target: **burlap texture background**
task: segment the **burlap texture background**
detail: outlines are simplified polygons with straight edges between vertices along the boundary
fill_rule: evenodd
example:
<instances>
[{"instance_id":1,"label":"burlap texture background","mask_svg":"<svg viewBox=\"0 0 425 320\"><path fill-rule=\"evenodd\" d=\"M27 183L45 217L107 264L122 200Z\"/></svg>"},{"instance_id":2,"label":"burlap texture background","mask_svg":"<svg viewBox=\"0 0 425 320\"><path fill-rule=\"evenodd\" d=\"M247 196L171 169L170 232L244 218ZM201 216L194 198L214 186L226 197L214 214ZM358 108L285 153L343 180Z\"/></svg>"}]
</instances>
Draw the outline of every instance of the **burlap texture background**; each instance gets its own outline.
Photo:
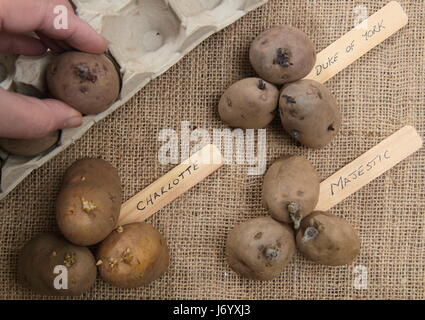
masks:
<instances>
[{"instance_id":1,"label":"burlap texture background","mask_svg":"<svg viewBox=\"0 0 425 320\"><path fill-rule=\"evenodd\" d=\"M146 287L134 290L122 290L111 287L100 280L84 299L300 299L388 299L425 299L425 201L424 197L425 153L423 149L380 177L334 208L332 212L351 221L359 232L362 243L361 254L352 266L330 267L313 264L298 254L278 279L270 282L255 282L242 279L229 269L224 256L225 237L234 225L250 218L265 215L260 196L262 176L246 176L246 166L226 166L154 216L149 221L167 237L171 252L171 263L168 273L161 279ZM248 48L254 37L268 27L288 23L302 29L314 40L319 51L351 29L355 16L353 9L356 5L366 5L371 15L389 1L272 0L267 4L207 40L165 74L148 85L127 104L92 129L78 142L32 174L0 204L0 297L6 299L28 299L43 298L26 289L16 278L17 257L23 244L35 234L56 229L54 214L54 200L59 190L62 174L71 163L82 157L100 157L110 161L119 168L126 200L173 167L158 163L157 152L163 143L158 141L158 132L164 128L180 130L180 121L187 120L195 126L210 130L223 127L217 113L218 100L225 89L236 80L255 74L248 63ZM278 121L274 121L267 131L268 164L285 153L304 155L312 161L324 179L403 126L413 124L423 137L425 130L425 5L423 0L400 1L410 17L410 24L327 83L339 101L344 119L342 130L332 145L317 151L296 146L281 129ZM353 268L359 264L368 269L368 289L355 289Z\"/></svg>"}]
</instances>

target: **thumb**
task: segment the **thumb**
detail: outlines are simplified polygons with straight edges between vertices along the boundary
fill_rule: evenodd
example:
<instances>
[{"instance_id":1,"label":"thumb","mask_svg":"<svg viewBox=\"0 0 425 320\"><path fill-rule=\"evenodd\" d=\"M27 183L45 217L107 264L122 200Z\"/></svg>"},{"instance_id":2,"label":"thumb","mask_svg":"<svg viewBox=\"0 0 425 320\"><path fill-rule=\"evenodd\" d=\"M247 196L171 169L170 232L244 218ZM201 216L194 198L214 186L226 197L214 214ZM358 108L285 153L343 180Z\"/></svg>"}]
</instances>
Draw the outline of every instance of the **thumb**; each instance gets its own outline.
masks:
<instances>
[{"instance_id":1,"label":"thumb","mask_svg":"<svg viewBox=\"0 0 425 320\"><path fill-rule=\"evenodd\" d=\"M82 123L82 116L79 112L62 102L57 100L49 99L42 100L10 92L0 89L0 137L13 138L40 138L45 136L51 132L60 129L79 127Z\"/></svg>"}]
</instances>

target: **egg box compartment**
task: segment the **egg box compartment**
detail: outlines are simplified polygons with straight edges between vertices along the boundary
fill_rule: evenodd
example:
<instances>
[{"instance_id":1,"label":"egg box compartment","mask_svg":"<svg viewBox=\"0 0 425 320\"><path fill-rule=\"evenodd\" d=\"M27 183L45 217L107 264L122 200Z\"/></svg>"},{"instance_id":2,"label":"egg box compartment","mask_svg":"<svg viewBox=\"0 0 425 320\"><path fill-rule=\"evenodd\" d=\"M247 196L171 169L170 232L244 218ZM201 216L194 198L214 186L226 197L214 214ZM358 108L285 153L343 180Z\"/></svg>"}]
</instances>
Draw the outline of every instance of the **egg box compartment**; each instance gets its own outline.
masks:
<instances>
[{"instance_id":1,"label":"egg box compartment","mask_svg":"<svg viewBox=\"0 0 425 320\"><path fill-rule=\"evenodd\" d=\"M56 145L44 153L33 157L14 156L0 150L0 200L16 187L33 170L41 166L81 137L89 128L124 104L136 93L152 80L167 70L208 37L234 22L252 10L268 2L268 0L105 0L101 1L85 0L73 0L78 15L109 41L109 52L119 66L122 77L122 87L119 99L107 110L97 115L85 116L82 125L78 128L62 130L60 139ZM20 93L42 97L46 91L45 70L53 56L47 54L41 57L30 57L11 55L0 55L0 85L5 89Z\"/></svg>"}]
</instances>

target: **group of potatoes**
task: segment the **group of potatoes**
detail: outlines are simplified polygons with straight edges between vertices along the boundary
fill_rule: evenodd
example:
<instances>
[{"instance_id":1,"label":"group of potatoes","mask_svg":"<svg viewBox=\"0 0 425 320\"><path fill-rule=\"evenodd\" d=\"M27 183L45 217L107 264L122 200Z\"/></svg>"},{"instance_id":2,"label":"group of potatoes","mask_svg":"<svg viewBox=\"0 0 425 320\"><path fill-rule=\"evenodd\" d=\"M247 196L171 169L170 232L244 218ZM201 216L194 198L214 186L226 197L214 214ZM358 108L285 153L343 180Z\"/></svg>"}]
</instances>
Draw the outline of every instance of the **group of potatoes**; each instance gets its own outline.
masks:
<instances>
[{"instance_id":1,"label":"group of potatoes","mask_svg":"<svg viewBox=\"0 0 425 320\"><path fill-rule=\"evenodd\" d=\"M117 227L122 200L121 184L116 168L101 159L82 159L73 164L66 172L56 204L56 219L61 233L47 233L36 236L24 246L19 265L19 273L32 289L40 293L50 295L80 295L93 287L98 269L102 279L111 284L123 288L132 288L147 284L158 278L168 269L169 253L166 241L160 233L147 223L134 223ZM265 176L263 187L263 201L271 216L256 218L236 226L229 234L226 249L228 262L233 270L250 279L269 280L278 276L294 255L296 246L309 260L328 265L350 264L360 251L360 243L356 232L347 221L326 212L313 211L318 201L320 180L316 171L309 161L300 156L283 157L271 165ZM278 106L283 128L294 138L305 146L315 148L324 147L334 138L341 126L341 115L335 99L327 88L314 80L301 80L313 69L316 59L314 45L303 32L289 25L266 30L254 40L250 50L250 62L261 78L249 78L238 81L225 92L219 103L220 118L230 126L248 129L264 128L272 121ZM50 96L62 100L87 115L103 112L118 98L121 84L120 75L116 66L108 56L74 52L68 52L55 57L47 69L46 78ZM0 139L0 147L12 154L30 156L46 151L58 141L59 131L39 139ZM59 289L55 287L55 266L67 267L69 287ZM96 246L96 259L92 253L88 246ZM283 85L280 93L276 85Z\"/></svg>"},{"instance_id":2,"label":"group of potatoes","mask_svg":"<svg viewBox=\"0 0 425 320\"><path fill-rule=\"evenodd\" d=\"M107 55L100 55L71 51L55 56L52 61L48 66L46 72L46 82L48 89L48 93L43 93L37 92L26 87L19 87L16 91L23 94L40 98L50 97L61 100L80 112L84 115L93 115L98 114L106 110L118 99L121 88L121 78L118 68L112 58ZM55 131L44 137L32 139L18 139L0 138L0 148L11 154L19 156L34 156L47 151L59 142L60 135L60 131Z\"/></svg>"},{"instance_id":3,"label":"group of potatoes","mask_svg":"<svg viewBox=\"0 0 425 320\"><path fill-rule=\"evenodd\" d=\"M327 212L314 211L319 199L320 179L315 169L307 159L297 156L288 156L275 161L268 170L264 178L262 193L263 204L269 212L270 216L255 218L240 224L233 229L228 236L226 246L227 261L232 269L246 278L257 280L270 280L276 278L290 261L298 248L305 257L317 263L334 266L350 264L360 252L360 243L357 233L348 221ZM266 30L253 41L249 55L252 66L261 78L248 78L238 81L225 91L220 100L218 109L222 121L232 127L248 129L257 129L265 127L273 120L278 107L283 129L302 145L313 148L321 148L330 143L340 129L341 123L341 114L334 96L326 87L315 81L302 79L310 73L316 62L316 54L313 43L302 31L290 26L281 26ZM277 85L283 85L279 92Z\"/></svg>"},{"instance_id":4,"label":"group of potatoes","mask_svg":"<svg viewBox=\"0 0 425 320\"><path fill-rule=\"evenodd\" d=\"M249 54L250 61L252 66L260 78L248 78L240 80L229 87L221 97L218 108L219 114L222 121L232 127L247 129L258 129L266 127L274 118L278 108L283 128L291 136L304 146L315 148L321 148L329 144L339 131L341 124L341 114L336 101L330 90L317 81L304 79L312 70L316 62L316 53L313 42L302 31L290 26L279 26L267 30L260 34L252 43ZM280 92L277 86L283 85Z\"/></svg>"},{"instance_id":5,"label":"group of potatoes","mask_svg":"<svg viewBox=\"0 0 425 320\"><path fill-rule=\"evenodd\" d=\"M98 270L103 280L119 288L133 288L145 285L157 279L169 268L169 252L167 243L163 236L149 224L140 222L117 226L122 200L122 189L117 170L109 163L100 159L81 159L74 163L66 172L63 178L62 187L56 202L56 220L61 233L46 233L38 235L27 242L23 249L19 263L19 275L35 292L47 295L80 295L87 291L94 285ZM67 286L57 287L55 279L62 276L66 276ZM68 274L60 276L56 270L57 266L65 266ZM96 246L96 255L94 256L88 246Z\"/></svg>"},{"instance_id":6,"label":"group of potatoes","mask_svg":"<svg viewBox=\"0 0 425 320\"><path fill-rule=\"evenodd\" d=\"M276 278L291 260L297 248L301 251L304 256L313 261L321 264L334 266L350 264L360 252L360 243L357 233L348 221L327 212L314 211L319 198L320 180L316 170L308 160L299 156L288 156L275 161L265 174L262 191L263 204L268 209L270 216L255 218L242 223L235 227L228 236L226 247L227 260L232 269L243 276L255 280L270 280Z\"/></svg>"}]
</instances>

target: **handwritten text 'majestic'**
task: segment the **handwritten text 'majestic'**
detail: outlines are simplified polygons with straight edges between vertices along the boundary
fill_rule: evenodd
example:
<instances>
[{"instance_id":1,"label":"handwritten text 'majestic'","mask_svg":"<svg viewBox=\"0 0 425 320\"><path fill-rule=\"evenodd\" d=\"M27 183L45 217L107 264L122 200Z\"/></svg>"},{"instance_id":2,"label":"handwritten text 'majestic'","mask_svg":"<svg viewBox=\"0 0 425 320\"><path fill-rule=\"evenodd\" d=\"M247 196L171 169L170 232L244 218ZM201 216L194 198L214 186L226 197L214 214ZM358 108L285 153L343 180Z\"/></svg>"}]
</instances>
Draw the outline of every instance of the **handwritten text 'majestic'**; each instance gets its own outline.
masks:
<instances>
[{"instance_id":1,"label":"handwritten text 'majestic'","mask_svg":"<svg viewBox=\"0 0 425 320\"><path fill-rule=\"evenodd\" d=\"M349 174L345 176L340 176L335 180L337 181L330 184L330 192L332 196L338 191L342 190L349 184L361 179L361 178L365 173L370 171L379 166L383 162L391 158L388 149L386 151L382 153L377 155L369 161L359 166Z\"/></svg>"}]
</instances>

